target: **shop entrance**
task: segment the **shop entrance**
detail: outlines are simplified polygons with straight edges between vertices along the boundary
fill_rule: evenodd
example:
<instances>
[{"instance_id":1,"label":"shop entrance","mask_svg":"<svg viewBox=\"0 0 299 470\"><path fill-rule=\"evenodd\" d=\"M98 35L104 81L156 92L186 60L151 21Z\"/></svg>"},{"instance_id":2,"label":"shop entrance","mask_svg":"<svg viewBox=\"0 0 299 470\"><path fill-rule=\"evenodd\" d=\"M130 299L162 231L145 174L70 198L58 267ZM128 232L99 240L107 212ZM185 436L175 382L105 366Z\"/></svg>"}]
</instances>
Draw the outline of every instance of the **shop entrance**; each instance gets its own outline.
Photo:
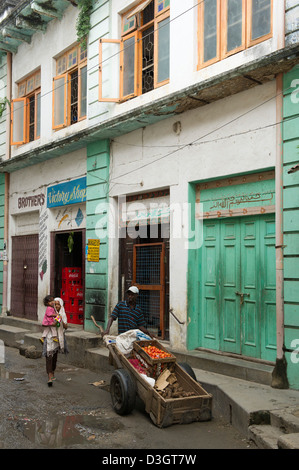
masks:
<instances>
[{"instance_id":1,"label":"shop entrance","mask_svg":"<svg viewBox=\"0 0 299 470\"><path fill-rule=\"evenodd\" d=\"M132 284L139 287L139 293L138 302L141 307L145 317L147 329L163 339L169 339L169 318L168 314L169 310L169 224L161 224L157 225L157 233L155 238L150 237L150 226L146 226L146 237L136 237L131 231L129 227L122 228L120 242L120 290L119 297L125 300L125 292ZM134 232L135 228L131 230Z\"/></svg>"},{"instance_id":2,"label":"shop entrance","mask_svg":"<svg viewBox=\"0 0 299 470\"><path fill-rule=\"evenodd\" d=\"M35 235L18 236L12 237L12 269L11 300L11 315L18 317L26 318L32 320L37 320L38 281L38 254L39 236L34 234Z\"/></svg>"},{"instance_id":3,"label":"shop entrance","mask_svg":"<svg viewBox=\"0 0 299 470\"><path fill-rule=\"evenodd\" d=\"M51 233L51 291L54 295L62 298L65 305L65 309L69 323L80 324L84 324L84 291L85 269L85 230L76 230L64 232L55 232ZM65 268L70 268L69 271Z\"/></svg>"}]
</instances>

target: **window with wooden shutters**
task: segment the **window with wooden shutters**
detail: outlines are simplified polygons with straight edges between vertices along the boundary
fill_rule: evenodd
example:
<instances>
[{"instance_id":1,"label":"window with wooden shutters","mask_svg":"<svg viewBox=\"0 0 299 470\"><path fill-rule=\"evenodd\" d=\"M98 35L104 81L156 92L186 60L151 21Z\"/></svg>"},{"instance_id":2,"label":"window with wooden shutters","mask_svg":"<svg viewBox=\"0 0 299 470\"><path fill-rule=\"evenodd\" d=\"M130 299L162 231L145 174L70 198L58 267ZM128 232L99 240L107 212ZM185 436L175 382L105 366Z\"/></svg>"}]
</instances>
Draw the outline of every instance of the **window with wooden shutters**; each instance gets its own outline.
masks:
<instances>
[{"instance_id":1,"label":"window with wooden shutters","mask_svg":"<svg viewBox=\"0 0 299 470\"><path fill-rule=\"evenodd\" d=\"M148 92L169 82L170 32L170 0L143 0L134 8L125 13L122 17L122 34L120 40L100 39L99 68L99 101L124 101ZM119 77L119 81L114 77Z\"/></svg>"},{"instance_id":2,"label":"window with wooden shutters","mask_svg":"<svg viewBox=\"0 0 299 470\"><path fill-rule=\"evenodd\" d=\"M40 137L40 124L41 102L40 77L40 70L18 83L18 98L12 100L11 111L11 145L21 145L35 140Z\"/></svg>"},{"instance_id":3,"label":"window with wooden shutters","mask_svg":"<svg viewBox=\"0 0 299 470\"><path fill-rule=\"evenodd\" d=\"M55 130L74 124L81 120L86 118L87 110L87 49L77 45L56 59L56 75L53 80L53 103L52 128Z\"/></svg>"}]
</instances>

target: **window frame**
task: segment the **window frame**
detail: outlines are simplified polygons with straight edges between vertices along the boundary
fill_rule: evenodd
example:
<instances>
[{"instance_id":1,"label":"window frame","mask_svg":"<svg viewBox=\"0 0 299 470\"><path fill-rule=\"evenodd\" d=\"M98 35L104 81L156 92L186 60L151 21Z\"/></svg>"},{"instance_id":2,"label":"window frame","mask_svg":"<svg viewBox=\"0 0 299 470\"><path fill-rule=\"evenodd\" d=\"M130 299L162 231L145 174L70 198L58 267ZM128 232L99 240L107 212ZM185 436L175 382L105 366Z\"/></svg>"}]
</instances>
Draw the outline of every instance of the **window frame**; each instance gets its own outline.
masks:
<instances>
[{"instance_id":1,"label":"window frame","mask_svg":"<svg viewBox=\"0 0 299 470\"><path fill-rule=\"evenodd\" d=\"M103 95L103 69L102 65L103 59L102 45L107 43L118 44L120 48L121 42L121 40L117 40L101 38L99 42L99 101L102 102L120 102L120 93L119 91L119 96L116 98L105 98L101 95ZM119 73L120 66L118 67L118 71Z\"/></svg>"},{"instance_id":2,"label":"window frame","mask_svg":"<svg viewBox=\"0 0 299 470\"><path fill-rule=\"evenodd\" d=\"M80 44L73 46L56 58L56 75L53 79L52 108L52 130L56 131L74 124L71 124L71 75L76 69L78 73L78 114L77 123L87 118L87 106L86 109L86 114L81 117L81 94L82 90L81 73L82 68L87 67L87 55L81 60L81 53L82 53ZM55 125L54 119L55 113L55 81L64 78L64 105L63 113L64 119L63 123ZM77 56L76 63L69 65L68 63L70 54L77 50ZM63 73L58 74L59 62L65 58L65 69L63 69Z\"/></svg>"},{"instance_id":3,"label":"window frame","mask_svg":"<svg viewBox=\"0 0 299 470\"><path fill-rule=\"evenodd\" d=\"M11 101L11 145L22 145L26 143L27 143L27 133L28 135L26 123L27 123L27 112L28 98L26 97L20 97L22 98L17 98ZM14 114L15 111L14 108L16 102L22 102L23 104L23 116L19 117L22 118L23 124L23 139L19 141L19 140L15 141L14 138L14 123L16 122Z\"/></svg>"},{"instance_id":4,"label":"window frame","mask_svg":"<svg viewBox=\"0 0 299 470\"><path fill-rule=\"evenodd\" d=\"M273 0L270 0L271 4L271 17L270 19L271 23L270 32L254 40L251 39L252 29L252 4L253 0L242 0L242 44L238 47L228 52L227 49L227 4L228 0L217 0L217 50L215 58L209 60L205 62L204 59L204 10L205 2L200 2L198 6L198 31L197 35L198 39L198 61L197 70L207 67L228 57L267 40L273 37Z\"/></svg>"},{"instance_id":5,"label":"window frame","mask_svg":"<svg viewBox=\"0 0 299 470\"><path fill-rule=\"evenodd\" d=\"M272 37L273 35L273 0L271 0L271 5L270 7L271 11L270 16L271 14L270 22L271 20L270 32L267 34L258 38L253 40L251 39L252 29L252 1L254 0L247 0L247 37L246 39L247 43L247 47L251 47L264 41Z\"/></svg>"},{"instance_id":6,"label":"window frame","mask_svg":"<svg viewBox=\"0 0 299 470\"><path fill-rule=\"evenodd\" d=\"M221 12L221 29L224 40L222 42L220 37L221 49L221 58L225 58L237 53L243 50L245 50L247 41L246 40L246 20L247 22L246 0L242 0L242 40L241 45L235 48L230 51L227 51L227 33L228 29L227 18L227 5L229 0L222 0L225 5Z\"/></svg>"},{"instance_id":7,"label":"window frame","mask_svg":"<svg viewBox=\"0 0 299 470\"><path fill-rule=\"evenodd\" d=\"M165 85L169 83L170 78L160 81L162 82L158 82L158 77L159 53L158 49L159 45L159 28L158 24L164 21L168 18L170 19L169 11L169 7L163 12L159 12L158 16L155 18L154 25L154 71L156 71L156 73L154 73L154 89ZM170 37L169 39L169 45L170 43Z\"/></svg>"},{"instance_id":8,"label":"window frame","mask_svg":"<svg viewBox=\"0 0 299 470\"><path fill-rule=\"evenodd\" d=\"M138 30L137 30L123 37L120 42L120 102L126 101L139 95L139 84L140 82L138 66L139 60L139 50L138 46L140 38L140 34ZM135 36L134 47L134 92L127 95L123 95L124 89L124 85L123 81L124 77L124 51L125 47L124 43L131 38Z\"/></svg>"},{"instance_id":9,"label":"window frame","mask_svg":"<svg viewBox=\"0 0 299 470\"><path fill-rule=\"evenodd\" d=\"M158 28L158 24L168 18L170 19L170 5L158 12L158 4L157 0L154 0L154 18L146 24L138 24L142 22L142 18L143 10L140 10L132 28L124 33L123 30L124 18L129 16L131 12L143 4L147 4L143 1L136 6L127 11L122 15L121 28L121 39L110 39L100 38L99 43L99 102L112 102L121 103L138 96L144 95L146 93L142 93L142 32L152 26L154 27L154 62L153 66L154 72L154 89L169 83L170 78L166 79L161 82L158 82L158 36L159 32ZM111 43L120 44L120 66L119 75L120 77L119 98L103 98L103 92L102 88L103 84L103 79L102 75L103 71L102 64L103 57L102 50L102 43ZM125 41L130 39L135 36L134 80L134 92L124 96L124 57Z\"/></svg>"},{"instance_id":10,"label":"window frame","mask_svg":"<svg viewBox=\"0 0 299 470\"><path fill-rule=\"evenodd\" d=\"M68 74L66 71L66 73L53 77L53 83L52 104L52 129L55 130L59 130L67 126L67 88L68 78ZM54 122L55 114L54 112L55 108L55 82L62 79L64 79L64 83L63 85L64 89L64 93L63 114L63 122L64 123L55 125L55 120Z\"/></svg>"},{"instance_id":11,"label":"window frame","mask_svg":"<svg viewBox=\"0 0 299 470\"><path fill-rule=\"evenodd\" d=\"M11 134L10 145L23 145L30 142L29 138L30 132L29 125L30 127L30 98L34 97L35 106L34 115L34 139L31 141L34 141L41 137L37 133L37 97L41 92L40 77L41 73L40 69L35 72L30 74L27 78L22 80L17 84L18 88L18 98L13 99L11 102ZM15 118L14 113L14 104L17 102L23 102L23 113L22 117L23 125L23 139L20 141L14 141L14 122ZM28 85L31 80L32 82L32 87L28 92Z\"/></svg>"}]
</instances>

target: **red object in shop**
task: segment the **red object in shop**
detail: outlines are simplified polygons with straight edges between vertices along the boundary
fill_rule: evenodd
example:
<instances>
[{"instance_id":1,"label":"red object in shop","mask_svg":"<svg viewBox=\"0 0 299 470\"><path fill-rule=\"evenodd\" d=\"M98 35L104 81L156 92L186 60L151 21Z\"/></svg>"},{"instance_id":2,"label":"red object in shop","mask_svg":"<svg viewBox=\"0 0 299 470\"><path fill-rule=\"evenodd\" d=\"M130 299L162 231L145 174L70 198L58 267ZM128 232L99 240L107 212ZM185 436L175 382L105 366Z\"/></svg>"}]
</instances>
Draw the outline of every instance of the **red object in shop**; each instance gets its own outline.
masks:
<instances>
[{"instance_id":1,"label":"red object in shop","mask_svg":"<svg viewBox=\"0 0 299 470\"><path fill-rule=\"evenodd\" d=\"M84 324L83 292L82 281L82 269L74 267L66 267L62 269L62 282L61 297L63 300L68 322L72 324Z\"/></svg>"}]
</instances>

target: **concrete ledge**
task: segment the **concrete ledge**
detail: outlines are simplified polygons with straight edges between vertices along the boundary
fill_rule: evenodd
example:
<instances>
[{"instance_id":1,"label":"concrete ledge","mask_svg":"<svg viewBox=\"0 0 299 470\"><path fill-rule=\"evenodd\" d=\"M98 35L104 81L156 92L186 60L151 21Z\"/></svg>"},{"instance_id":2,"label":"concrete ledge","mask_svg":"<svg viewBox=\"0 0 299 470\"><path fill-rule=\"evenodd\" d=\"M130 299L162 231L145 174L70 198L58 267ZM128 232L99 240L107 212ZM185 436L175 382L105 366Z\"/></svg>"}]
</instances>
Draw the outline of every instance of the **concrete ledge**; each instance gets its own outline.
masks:
<instances>
[{"instance_id":1,"label":"concrete ledge","mask_svg":"<svg viewBox=\"0 0 299 470\"><path fill-rule=\"evenodd\" d=\"M39 321L29 320L24 318L20 318L11 316L1 316L3 317L0 317L2 325L9 325L14 326L19 328L23 328L31 331L34 332L42 331L42 327L40 322Z\"/></svg>"},{"instance_id":2,"label":"concrete ledge","mask_svg":"<svg viewBox=\"0 0 299 470\"><path fill-rule=\"evenodd\" d=\"M85 360L86 368L97 372L106 371L104 372L114 371L114 366L110 365L108 360L109 354L109 350L105 347L99 347L101 348L96 348L87 350L86 353Z\"/></svg>"},{"instance_id":3,"label":"concrete ledge","mask_svg":"<svg viewBox=\"0 0 299 470\"><path fill-rule=\"evenodd\" d=\"M195 369L199 369L248 381L255 382L266 385L271 385L272 377L272 373L274 366L261 363L257 363L242 359L234 358L227 356L223 356L203 351L194 350L186 352L182 352L171 350L179 362L185 362Z\"/></svg>"},{"instance_id":4,"label":"concrete ledge","mask_svg":"<svg viewBox=\"0 0 299 470\"><path fill-rule=\"evenodd\" d=\"M17 341L19 341L23 339L25 334L28 333L28 330L9 325L4 325L3 323L0 327L0 336L1 340L3 340L5 345L11 347L17 347Z\"/></svg>"}]
</instances>

